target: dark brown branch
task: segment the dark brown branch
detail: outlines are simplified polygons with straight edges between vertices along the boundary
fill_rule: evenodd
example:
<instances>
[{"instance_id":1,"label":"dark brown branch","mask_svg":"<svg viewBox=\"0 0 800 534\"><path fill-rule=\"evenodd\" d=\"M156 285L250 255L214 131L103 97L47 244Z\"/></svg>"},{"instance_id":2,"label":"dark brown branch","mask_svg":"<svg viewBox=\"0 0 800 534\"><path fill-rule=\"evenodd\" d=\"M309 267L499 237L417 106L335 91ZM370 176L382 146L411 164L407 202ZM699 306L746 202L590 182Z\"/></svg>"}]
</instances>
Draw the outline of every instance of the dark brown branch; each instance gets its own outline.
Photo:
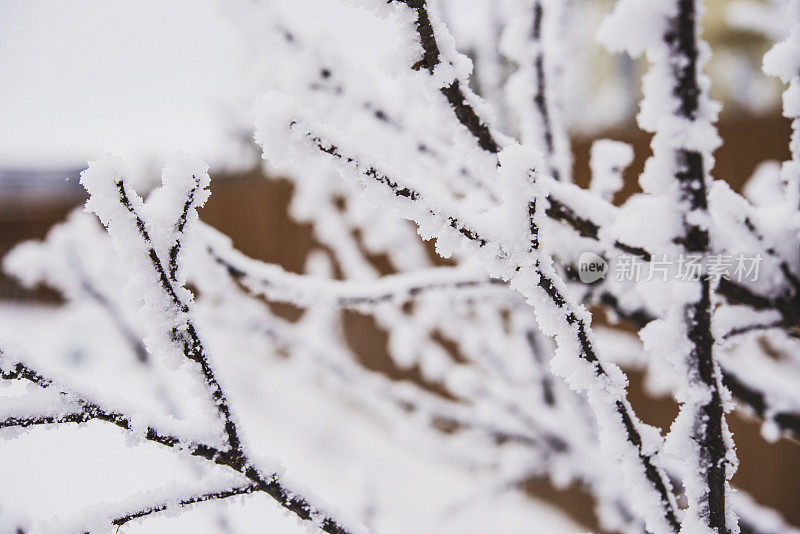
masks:
<instances>
[{"instance_id":1,"label":"dark brown branch","mask_svg":"<svg viewBox=\"0 0 800 534\"><path fill-rule=\"evenodd\" d=\"M626 430L627 441L637 449L640 462L644 468L646 476L660 496L664 518L675 532L679 532L680 526L676 516L667 478L665 474L652 462L652 458L642 452L643 446L642 438L633 422L632 408L618 399L615 404L615 408L621 419ZM573 312L569 311L565 313L567 323L576 328L580 349L579 357L593 364L597 376L607 374L601 363L598 359L588 338L586 325ZM563 308L566 302L564 298L550 279L542 274L539 284L557 307Z\"/></svg>"},{"instance_id":2,"label":"dark brown branch","mask_svg":"<svg viewBox=\"0 0 800 534\"><path fill-rule=\"evenodd\" d=\"M590 219L579 215L570 207L558 199L554 198L552 194L548 196L549 206L545 211L546 215L555 220L564 222L574 229L580 236L598 240L600 226Z\"/></svg>"},{"instance_id":3,"label":"dark brown branch","mask_svg":"<svg viewBox=\"0 0 800 534\"><path fill-rule=\"evenodd\" d=\"M194 174L192 177L194 182L193 186L190 190L185 201L180 215L176 223L175 228L177 234L175 243L170 247L168 267L170 278L173 282L177 281L178 261L178 256L180 252L184 230L188 220L189 214L193 206L196 193L200 186L200 182Z\"/></svg>"},{"instance_id":4,"label":"dark brown branch","mask_svg":"<svg viewBox=\"0 0 800 534\"><path fill-rule=\"evenodd\" d=\"M547 45L543 38L542 29L543 18L553 15L546 12L543 8L541 0L535 0L533 7L531 33L531 40L538 44L533 66L535 93L533 99L535 108L542 126L543 147L549 164L549 171L555 180L562 180L561 172L557 166L552 163L557 159L554 130L557 129L559 134L565 134L559 123L554 123L553 112L551 108L552 104L547 94L548 82L548 75L546 68L551 57L547 52Z\"/></svg>"},{"instance_id":5,"label":"dark brown branch","mask_svg":"<svg viewBox=\"0 0 800 534\"><path fill-rule=\"evenodd\" d=\"M220 465L228 467L242 474L252 481L257 490L267 493L282 506L306 521L319 517L321 530L330 534L348 534L348 532L333 519L317 512L303 497L292 491L288 490L274 474L265 477L236 449L223 451L204 444L188 443L177 437L161 433L149 426L142 437L148 441L179 450L187 451L193 456L200 457ZM74 400L81 405L82 410L63 421L44 421L36 424L43 424L64 422L81 423L93 420L108 422L124 430L134 431L130 418L126 415L107 410L92 402L77 398ZM52 381L44 377L21 363L17 363L13 371L1 374L4 379L26 379L44 388L54 385ZM69 392L63 391L70 398L75 396ZM0 349L0 357L4 356Z\"/></svg>"},{"instance_id":6,"label":"dark brown branch","mask_svg":"<svg viewBox=\"0 0 800 534\"><path fill-rule=\"evenodd\" d=\"M356 167L359 173L388 188L395 197L403 198L413 201L421 199L421 194L413 189L399 185L396 181L390 178L384 173L371 166L364 168L360 166L354 157L343 155L337 146L325 142L319 137L309 132L304 132L305 137L311 141L318 150L331 156L340 161ZM488 242L473 229L467 226L455 217L438 214L430 210L429 213L441 219L462 235L480 247L484 247ZM289 126L293 127L297 124L292 122Z\"/></svg>"},{"instance_id":7,"label":"dark brown branch","mask_svg":"<svg viewBox=\"0 0 800 534\"><path fill-rule=\"evenodd\" d=\"M544 55L542 51L542 34L541 30L543 15L542 1L536 0L533 6L533 20L531 32L531 39L540 44L540 51L536 55L534 68L536 92L534 98L534 102L542 121L544 129L545 148L548 154L552 156L554 147L549 110L547 104L545 91L546 87L546 77L544 69ZM559 176L553 176L558 180Z\"/></svg>"},{"instance_id":8,"label":"dark brown branch","mask_svg":"<svg viewBox=\"0 0 800 534\"><path fill-rule=\"evenodd\" d=\"M755 414L763 419L769 417L778 427L782 433L787 434L795 440L800 441L800 410L796 411L776 410L770 407L770 401L767 394L748 384L728 369L723 375L722 381L736 399L752 409Z\"/></svg>"},{"instance_id":9,"label":"dark brown branch","mask_svg":"<svg viewBox=\"0 0 800 534\"><path fill-rule=\"evenodd\" d=\"M180 342L184 356L199 364L205 380L210 389L218 411L223 418L228 444L237 454L242 455L241 444L236 427L232 419L227 400L211 368L203 346L191 320L186 316L182 331L174 330L173 335L176 341ZM188 305L181 300L172 282L155 250L143 219L139 216L129 199L124 183L121 179L116 183L119 193L119 201L134 218L140 236L148 248L147 252L160 283L162 290L169 296L173 303L184 315L188 315L189 311Z\"/></svg>"},{"instance_id":10,"label":"dark brown branch","mask_svg":"<svg viewBox=\"0 0 800 534\"><path fill-rule=\"evenodd\" d=\"M499 445L506 443L517 443L541 451L546 454L562 453L567 450L568 444L559 436L550 432L536 430L531 433L525 433L514 430L508 430L496 425L473 421L437 410L432 410L421 407L419 403L406 399L390 399L404 410L425 413L429 421L431 427L449 433L454 433L470 431L481 433Z\"/></svg>"},{"instance_id":11,"label":"dark brown branch","mask_svg":"<svg viewBox=\"0 0 800 534\"><path fill-rule=\"evenodd\" d=\"M662 470L654 464L651 455L644 454L641 436L634 423L635 417L629 404L617 400L615 409L620 416L625 428L627 441L635 447L646 476L660 496L664 519L676 533L680 528L675 511L668 480ZM580 347L578 357L592 365L596 376L609 376L596 354L588 334L588 326L567 305L567 301L552 279L540 269L538 263L536 267L539 276L539 285L553 304L561 310L568 325L573 328ZM410 201L422 202L422 194L402 186L371 166L363 170L355 157L345 155L334 145L324 142L321 138L310 132L303 132L304 137L311 141L316 149L352 166L358 172L389 188L394 196L405 198ZM437 213L428 208L429 213L439 219L445 219L465 237L480 248L490 243L476 231L453 217ZM530 213L534 238L537 232L534 221L535 206L532 202ZM500 255L507 255L499 246ZM297 126L294 121L289 128ZM404 191L402 195L397 191Z\"/></svg>"},{"instance_id":12,"label":"dark brown branch","mask_svg":"<svg viewBox=\"0 0 800 534\"><path fill-rule=\"evenodd\" d=\"M719 362L721 367L723 385L729 389L739 405L749 408L759 417L763 419L772 414L771 419L778 427L782 433L800 442L800 408L796 411L790 411L774 408L774 405L783 405L780 401L771 400L769 392L760 390L737 376L733 370L724 365L724 362ZM610 293L604 293L600 298L600 302L609 308L619 317L638 330L642 328L651 321L655 319L648 311L640 309L631 311L622 309L618 304L618 299ZM735 330L727 333L731 335L740 333ZM743 326L742 330L748 328Z\"/></svg>"},{"instance_id":13,"label":"dark brown branch","mask_svg":"<svg viewBox=\"0 0 800 534\"><path fill-rule=\"evenodd\" d=\"M672 30L665 37L673 51L686 57L686 61L676 64L674 71L677 82L675 93L680 99L680 112L683 117L693 118L698 105L699 91L696 80L697 50L696 37L688 30L693 28L693 6L689 5L692 0L681 0L681 12L692 11L691 17L676 18ZM705 182L703 178L702 154L681 149L676 155L678 165L683 169L677 175L685 199L689 200L693 206L703 209L707 207ZM432 72L440 60L440 53L428 14L425 0L393 0L404 3L416 11L418 15L416 25L423 51L423 58L412 67L418 70L423 67ZM598 240L600 225L585 215L578 215L565 199L551 196L547 197L550 205L546 211L547 216L571 226L580 236ZM455 109L457 117L473 134L484 149L493 152L499 151L499 144L492 140L489 130L477 117L473 109L467 104L463 110ZM690 252L704 250L708 245L708 235L692 224L684 236L677 238ZM760 300L752 291L745 294L726 284L722 284L717 290L727 298L739 297L743 303L757 307ZM642 247L616 241L612 245L620 251L638 256L649 262L653 254ZM466 98L457 86L441 89L446 95L449 90L448 101L455 107L459 102L466 103ZM800 324L800 304L792 302L790 306L783 302L782 313L792 307L791 317L785 318L793 324ZM797 292L800 282L782 260L782 270ZM541 7L537 1L532 34L540 35ZM540 87L537 93L537 107L543 93ZM551 133L549 145L553 142Z\"/></svg>"},{"instance_id":14,"label":"dark brown branch","mask_svg":"<svg viewBox=\"0 0 800 534\"><path fill-rule=\"evenodd\" d=\"M132 216L139 233L147 248L147 252L162 289L184 316L182 328L173 330L174 339L180 343L185 357L198 363L207 384L211 390L217 409L223 420L229 449L212 458L215 462L235 469L257 483L260 490L269 494L282 506L304 520L310 520L314 516L320 516L320 525L322 530L331 534L347 534L346 530L333 519L318 512L302 497L286 489L274 474L264 477L251 463L245 453L225 395L213 372L203 346L192 321L188 318L189 308L180 298L154 248L145 224L130 201L123 181L119 180L116 184L119 192L119 201Z\"/></svg>"},{"instance_id":15,"label":"dark brown branch","mask_svg":"<svg viewBox=\"0 0 800 534\"><path fill-rule=\"evenodd\" d=\"M58 415L49 415L21 417L10 417L4 420L0 421L0 429L13 427L24 428L31 426L66 423L83 423L93 419L89 414L83 411L69 413Z\"/></svg>"},{"instance_id":16,"label":"dark brown branch","mask_svg":"<svg viewBox=\"0 0 800 534\"><path fill-rule=\"evenodd\" d=\"M467 290L492 286L506 287L506 283L501 279L476 277L472 279L454 279L450 281L411 284L394 290L372 291L364 291L360 294L351 295L343 294L337 295L331 301L335 306L345 308L360 308L391 303L399 305L431 292L442 291ZM226 258L211 245L205 249L212 260L224 268L230 277L244 285L247 293L257 292L264 295L268 300L298 304L304 306L306 301L302 297L298 303L296 299L279 296L274 296L267 291L261 292L260 288L272 287L280 291L281 282L273 280L262 274L248 271L247 266L236 256L242 257L237 251L234 255L227 253ZM399 283L403 275L391 275L376 281L380 283L390 277ZM331 288L343 285L342 281L326 280ZM308 303L314 302L313 296L308 295ZM302 283L298 279L297 284Z\"/></svg>"},{"instance_id":17,"label":"dark brown branch","mask_svg":"<svg viewBox=\"0 0 800 534\"><path fill-rule=\"evenodd\" d=\"M707 481L708 524L722 534L727 533L725 492L726 474L728 466L727 453L728 449L724 439L724 415L717 377L717 370L712 349L714 341L711 332L711 291L708 276L701 279L702 291L700 300L688 306L690 313L688 319L689 328L688 336L693 345L690 357L696 364L700 380L711 392L711 399L701 406L702 419L697 421L693 438L701 445L700 457Z\"/></svg>"},{"instance_id":18,"label":"dark brown branch","mask_svg":"<svg viewBox=\"0 0 800 534\"><path fill-rule=\"evenodd\" d=\"M781 272L792 288L794 295L800 294L800 280L794 273L785 259L779 257L774 247L767 245L764 236L749 216L745 216L742 223L750 234L762 245L765 253L779 264Z\"/></svg>"},{"instance_id":19,"label":"dark brown branch","mask_svg":"<svg viewBox=\"0 0 800 534\"><path fill-rule=\"evenodd\" d=\"M779 320L767 323L754 323L731 329L721 336L721 339L726 340L738 336L750 333L776 329L782 329L788 327L783 321ZM792 337L797 337L797 334L787 329L786 334Z\"/></svg>"},{"instance_id":20,"label":"dark brown branch","mask_svg":"<svg viewBox=\"0 0 800 534\"><path fill-rule=\"evenodd\" d=\"M678 115L688 119L694 119L699 103L700 90L697 80L697 71L698 49L696 39L696 16L694 0L678 0L678 15L669 22L670 27L664 37L672 56L683 60L672 64L674 81L673 93L680 101Z\"/></svg>"},{"instance_id":21,"label":"dark brown branch","mask_svg":"<svg viewBox=\"0 0 800 534\"><path fill-rule=\"evenodd\" d=\"M451 84L440 89L451 107L460 123L466 127L474 137L481 148L496 155L500 150L500 145L495 139L486 122L478 116L461 86L460 80L455 79ZM432 74L437 66L442 60L440 50L429 15L426 0L392 0L406 5L417 13L415 24L423 52L422 58L411 67L415 70L426 69Z\"/></svg>"},{"instance_id":22,"label":"dark brown branch","mask_svg":"<svg viewBox=\"0 0 800 534\"><path fill-rule=\"evenodd\" d=\"M783 322L787 327L800 326L800 293L783 294L777 297L766 297L737 282L722 277L716 289L716 293L724 297L730 304L741 304L749 306L757 310L775 310L781 314ZM579 236L591 239L599 242L600 225L584 214L578 215L570 206L563 196L556 198L550 193L548 200L550 205L545 212L548 217L563 223L572 228ZM617 240L612 245L617 251L639 257L646 261L651 261L653 256L652 252L642 247L628 244ZM685 246L695 248L707 241L707 236L691 234L685 237L678 238L678 242ZM791 282L792 274L788 267L781 267L786 279ZM781 264L786 264L785 260L780 259Z\"/></svg>"},{"instance_id":23,"label":"dark brown branch","mask_svg":"<svg viewBox=\"0 0 800 534\"><path fill-rule=\"evenodd\" d=\"M220 491L211 492L185 498L175 501L167 503L154 505L119 517L113 520L112 524L119 527L133 520L166 510L172 508L183 507L197 503L224 499L240 495L247 495L259 490L258 486L254 484L250 484Z\"/></svg>"},{"instance_id":24,"label":"dark brown branch","mask_svg":"<svg viewBox=\"0 0 800 534\"><path fill-rule=\"evenodd\" d=\"M59 390L70 401L74 402L80 406L80 410L62 415L53 415L34 417L9 418L1 423L0 427L23 427L48 424L71 423L79 424L94 420L109 422L124 430L134 431L128 416L102 408L97 404L79 397L63 389ZM204 444L190 443L183 442L180 438L162 433L148 426L143 436L146 440L170 447L178 447L189 451L191 455L211 460L221 457L223 453L213 447ZM8 380L27 380L43 388L53 387L53 381L41 375L22 363L16 363L13 369L9 372L0 373L1 378ZM0 348L0 358L5 356Z\"/></svg>"},{"instance_id":25,"label":"dark brown branch","mask_svg":"<svg viewBox=\"0 0 800 534\"><path fill-rule=\"evenodd\" d=\"M548 372L546 361L542 354L542 349L538 341L536 331L532 330L528 330L525 334L531 353L536 360L539 368L542 370L541 377L541 383L543 399L546 406L554 406L556 402L552 377L552 374Z\"/></svg>"},{"instance_id":26,"label":"dark brown branch","mask_svg":"<svg viewBox=\"0 0 800 534\"><path fill-rule=\"evenodd\" d=\"M52 383L52 382L21 363L16 363L11 371L4 371L0 370L0 378L7 380L16 380L23 379L33 383L43 388L49 387ZM0 358L5 357L2 347L0 349Z\"/></svg>"},{"instance_id":27,"label":"dark brown branch","mask_svg":"<svg viewBox=\"0 0 800 534\"><path fill-rule=\"evenodd\" d=\"M718 379L719 369L713 355L714 341L711 332L711 279L706 275L700 281L700 299L686 305L687 319L687 336L692 346L689 355L689 372L698 376L691 376L690 380L698 380L710 394L710 399L697 408L692 437L699 447L699 465L690 468L698 467L705 479L704 493L700 498L698 513L710 528L721 534L727 534L726 473L729 467L727 456L728 448L724 436L724 413ZM690 121L695 120L701 92L698 82L697 14L695 0L678 0L678 14L668 21L668 29L664 36L672 58L673 93L680 103L675 115ZM707 212L708 198L703 155L697 151L679 148L674 153L679 194L678 200L683 206L683 221L684 233L675 240L689 252L710 252L710 238L708 230L690 221L689 214L693 212Z\"/></svg>"},{"instance_id":28,"label":"dark brown branch","mask_svg":"<svg viewBox=\"0 0 800 534\"><path fill-rule=\"evenodd\" d=\"M107 315L111 320L123 336L128 344L134 352L139 362L147 364L149 360L149 354L145 345L141 339L135 334L124 320L116 306L85 277L81 275L81 286L84 292L102 308L106 311Z\"/></svg>"},{"instance_id":29,"label":"dark brown branch","mask_svg":"<svg viewBox=\"0 0 800 534\"><path fill-rule=\"evenodd\" d=\"M384 106L378 103L358 97L355 101L351 100L351 105L357 108L365 110L377 121L392 128L396 133L409 136L415 139L418 154L428 157L440 163L445 157L440 151L432 147L430 143L423 138L417 138L418 133L409 130L400 117L392 115ZM326 92L340 99L347 97L349 91L346 80L341 80L336 77L336 72L326 66L319 69L319 80L311 83L309 87L312 91ZM474 174L472 169L462 165L458 170L458 177L467 181L468 185L483 191L491 201L499 203L496 193L490 189ZM291 43L296 47L301 48L299 41L295 38Z\"/></svg>"}]
</instances>

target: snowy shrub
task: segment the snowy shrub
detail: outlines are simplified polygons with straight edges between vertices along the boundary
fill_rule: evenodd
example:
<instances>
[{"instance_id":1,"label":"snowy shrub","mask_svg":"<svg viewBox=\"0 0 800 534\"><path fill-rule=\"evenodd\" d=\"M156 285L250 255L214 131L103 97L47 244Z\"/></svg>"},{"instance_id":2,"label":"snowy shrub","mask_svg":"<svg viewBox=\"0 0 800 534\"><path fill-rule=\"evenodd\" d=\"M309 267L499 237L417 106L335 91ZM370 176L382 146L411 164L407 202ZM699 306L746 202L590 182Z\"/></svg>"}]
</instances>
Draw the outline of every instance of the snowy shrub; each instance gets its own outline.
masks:
<instances>
[{"instance_id":1,"label":"snowy shrub","mask_svg":"<svg viewBox=\"0 0 800 534\"><path fill-rule=\"evenodd\" d=\"M0 425L6 461L34 436L70 428L104 446L83 446L85 467L62 472L69 481L94 469L91 450L116 453L114 483L92 482L103 494L32 516L0 501L2 532L102 532L125 526L152 532L162 514L215 509L223 522L186 528L214 532L240 523L249 532L319 529L325 532L568 532L570 523L559 514L501 494L532 477L548 479L558 488L577 483L594 497L601 527L623 533L776 533L797 531L730 483L739 462L725 416L735 408L762 419L765 437L800 439L797 346L800 279L800 24L765 56L765 71L787 83L783 112L793 120L792 160L757 171L742 195L712 176L720 105L709 98L710 80L703 72L712 50L700 37L703 0L619 0L597 35L608 50L647 58L638 125L652 135L652 153L639 180L642 191L614 204L633 150L621 141L597 140L591 151L592 182L587 189L574 184L566 123L569 75L575 46L567 26L580 24L578 2L523 0L448 2L361 0L357 5L337 6L385 29L395 45L378 73L326 46L325 38L285 15L282 2L232 2L226 6L257 57L240 100L253 109L255 138L272 175L288 177L294 187L291 216L311 225L321 249L310 256L303 275L244 256L228 237L199 220L197 212L212 191L206 164L185 155L164 167L161 185L142 198L133 188L125 163L112 157L91 163L80 179L90 199L40 242L21 244L4 259L4 268L27 285L48 284L68 300L36 343L4 332L0 369L6 383ZM364 365L348 344L342 322L343 309L369 315L387 335L388 352L397 368L419 371L415 380L394 380ZM645 372L650 390L671 395L681 407L667 434L639 420L628 398L628 378L620 366ZM456 470L472 495L459 507L413 477L408 450ZM639 332L641 346L621 331L594 325L592 309ZM275 313L266 302L291 304L305 311L296 322ZM284 507L291 519L259 518L269 508ZM382 274L370 258L385 255L393 274ZM432 259L423 240L431 240L447 264ZM383 457L367 458L376 445L389 447ZM281 468L280 451L297 457ZM19 324L45 320L33 314ZM769 334L770 350L758 340Z\"/></svg>"}]
</instances>

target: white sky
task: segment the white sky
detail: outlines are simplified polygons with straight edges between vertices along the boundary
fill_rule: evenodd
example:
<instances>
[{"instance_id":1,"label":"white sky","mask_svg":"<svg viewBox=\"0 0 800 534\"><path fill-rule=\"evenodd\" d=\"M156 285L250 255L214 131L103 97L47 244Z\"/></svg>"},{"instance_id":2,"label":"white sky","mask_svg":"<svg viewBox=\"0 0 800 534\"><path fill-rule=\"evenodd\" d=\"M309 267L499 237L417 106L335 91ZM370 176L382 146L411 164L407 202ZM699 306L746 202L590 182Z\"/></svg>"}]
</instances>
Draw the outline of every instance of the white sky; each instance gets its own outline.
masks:
<instances>
[{"instance_id":1,"label":"white sky","mask_svg":"<svg viewBox=\"0 0 800 534\"><path fill-rule=\"evenodd\" d=\"M135 181L150 182L159 176L162 165L180 152L191 152L210 164L213 170L243 162L242 135L248 133L242 121L242 96L253 97L271 87L267 79L263 88L247 86L252 68L252 44L226 11L226 0L0 0L0 169L29 168L39 170L84 169L88 161L112 152L128 161ZM335 0L288 0L273 5L286 20L301 21L294 29L301 30L305 38L374 68L394 64L401 39L397 23L376 16L369 10Z\"/></svg>"},{"instance_id":2,"label":"white sky","mask_svg":"<svg viewBox=\"0 0 800 534\"><path fill-rule=\"evenodd\" d=\"M83 167L87 160L111 152L130 159L132 164L158 167L180 150L194 153L213 164L229 159L231 152L219 98L235 73L235 41L225 18L217 12L215 0L135 0L0 0L0 167Z\"/></svg>"}]
</instances>

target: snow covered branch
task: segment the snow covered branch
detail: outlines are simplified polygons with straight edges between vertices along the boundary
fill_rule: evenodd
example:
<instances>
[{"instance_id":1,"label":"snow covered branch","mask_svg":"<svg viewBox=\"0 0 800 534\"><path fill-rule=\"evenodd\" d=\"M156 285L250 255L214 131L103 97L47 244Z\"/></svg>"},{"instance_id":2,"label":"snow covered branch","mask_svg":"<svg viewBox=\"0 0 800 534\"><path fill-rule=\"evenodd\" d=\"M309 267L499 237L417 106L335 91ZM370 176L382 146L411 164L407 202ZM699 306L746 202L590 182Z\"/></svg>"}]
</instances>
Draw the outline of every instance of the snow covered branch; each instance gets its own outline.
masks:
<instances>
[{"instance_id":1,"label":"snow covered branch","mask_svg":"<svg viewBox=\"0 0 800 534\"><path fill-rule=\"evenodd\" d=\"M453 38L446 34L446 45L438 34L446 32L446 27L438 23L429 10L427 0L392 0L395 2L403 4L415 12L416 19L414 23L422 50L422 57L410 67L415 70L424 69L442 85L439 90L443 94L459 121L473 136L480 147L485 151L495 153L499 152L501 145L485 120L478 115L474 102L478 98L469 88L463 76L463 61L451 43Z\"/></svg>"},{"instance_id":2,"label":"snow covered branch","mask_svg":"<svg viewBox=\"0 0 800 534\"><path fill-rule=\"evenodd\" d=\"M180 501L180 505L257 490L268 494L282 506L302 519L313 521L322 531L339 534L349 532L339 522L312 506L306 498L287 488L280 476L274 473L265 475L248 456L228 399L218 380L192 317L192 294L184 287L180 269L181 257L181 242L189 224L197 219L196 208L207 199L208 174L202 164L184 159L166 167L163 187L152 194L147 204L126 184L124 169L119 161L109 159L93 163L82 176L82 181L91 195L86 208L94 211L108 228L122 255L133 264L131 281L142 289L145 301L158 316L149 326L153 334L148 338L152 351L161 357L176 347L186 359L197 363L224 427L223 435L225 446L221 448L200 444L186 443L177 437L162 434L151 427L142 433L145 440L183 450L234 470L251 480L252 484L227 492L189 497ZM56 423L84 423L91 420L107 421L127 431L135 431L131 417L105 408L62 389L63 394L81 409L77 412L39 417L13 417L3 421L3 427ZM10 365L4 362L3 379L26 379L44 388L52 387L55 383L20 362ZM114 523L119 525L132 519L162 509L160 504L151 509L118 518ZM169 217L169 207L176 205L176 199L181 207L177 219ZM144 213L158 214L146 221ZM168 334L158 339L159 332Z\"/></svg>"},{"instance_id":3,"label":"snow covered branch","mask_svg":"<svg viewBox=\"0 0 800 534\"><path fill-rule=\"evenodd\" d=\"M640 464L642 471L629 473L633 477L637 477L650 502L657 503L645 514L650 523L663 525L664 531L677 531L678 525L669 483L653 458L654 452L642 440L642 432L649 431L636 417L625 397L625 389L618 369L607 370L597 357L585 311L568 300L564 292L564 285L552 267L550 258L542 258L538 249L531 250L529 246L531 223L528 202L524 201L524 218L512 218L520 213L513 213L508 223L517 225L524 221L523 242L503 243L499 237L492 239L436 201L432 202L416 188L380 169L367 158L348 151L342 142L332 142L321 125L312 126L291 101L276 95L269 95L260 105L260 121L257 126L256 138L265 150L265 157L281 162L301 150L328 156L341 170L342 174L356 177L385 201L393 201L403 216L417 222L424 237L437 237L440 254L444 240L446 252L452 250L461 243L479 249L491 273L509 279L512 287L559 319L547 319L547 331L556 337L569 354L561 358L576 358L588 368L572 371L562 371L577 388L587 391L590 398L599 397L593 404L608 433L624 436L623 442L634 462ZM525 185L539 166L536 158L516 147L500 154L500 171L506 173L507 186L515 188L513 198L519 204L519 193L531 193L533 184ZM588 371L591 376L580 376Z\"/></svg>"},{"instance_id":4,"label":"snow covered branch","mask_svg":"<svg viewBox=\"0 0 800 534\"><path fill-rule=\"evenodd\" d=\"M338 307L365 310L384 304L400 305L413 300L416 296L433 292L459 295L463 298L477 298L491 296L503 297L508 295L503 281L486 277L470 269L442 267L411 273L386 276L369 283L357 283L319 278L287 272L277 265L267 264L248 258L231 247L230 241L208 228L209 241L207 252L216 263L223 267L232 278L241 283L252 293L279 302L284 302L304 307L325 302Z\"/></svg>"},{"instance_id":5,"label":"snow covered branch","mask_svg":"<svg viewBox=\"0 0 800 534\"><path fill-rule=\"evenodd\" d=\"M510 77L506 85L506 89L511 107L517 115L521 141L539 147L544 154L549 173L557 180L570 181L572 161L567 133L560 118L560 111L555 101L560 88L558 82L562 50L559 41L565 35L561 25L566 7L565 3L545 0L539 0L532 2L513 2L511 8L510 23L504 34L502 46L505 55L517 64L518 68Z\"/></svg>"},{"instance_id":6,"label":"snow covered branch","mask_svg":"<svg viewBox=\"0 0 800 534\"><path fill-rule=\"evenodd\" d=\"M234 487L227 490L216 491L195 495L165 503L161 503L138 510L116 518L112 522L112 524L119 527L129 522L152 514L174 509L177 509L199 503L250 494L260 489L257 485L252 483L246 485Z\"/></svg>"},{"instance_id":7,"label":"snow covered branch","mask_svg":"<svg viewBox=\"0 0 800 534\"><path fill-rule=\"evenodd\" d=\"M642 44L631 35L614 35L621 25L632 24L638 2L622 0L601 32L608 46L636 53L646 49L652 65L645 81L645 97L639 119L644 128L654 132L652 156L640 181L646 193L666 196L680 215L680 226L672 240L689 253L708 254L711 248L708 215L709 170L713 164L712 151L719 143L713 124L719 107L708 98L708 83L701 70L708 49L699 39L699 18L703 4L694 0L683 0L652 8L648 14L651 23L660 28L661 42L651 36ZM722 383L712 330L712 278L704 273L685 295L677 296L665 319L649 324L640 334L647 345L658 355L674 362L681 385L675 396L681 404L681 410L667 438L673 454L692 460L683 474L689 505L682 527L685 531L705 531L723 534L736 531L736 516L730 506L729 482L737 465L733 444L724 418L725 400L729 394ZM663 345L663 340L682 330L688 344L682 342L679 349Z\"/></svg>"},{"instance_id":8,"label":"snow covered branch","mask_svg":"<svg viewBox=\"0 0 800 534\"><path fill-rule=\"evenodd\" d=\"M222 453L213 447L203 444L184 442L178 437L163 433L151 427L140 429L134 427L130 416L107 409L90 400L86 399L42 375L24 363L10 361L6 353L0 350L2 378L6 380L26 380L42 388L54 388L72 404L78 407L77 411L71 413L46 415L38 417L12 417L3 421L3 427L24 427L41 424L80 423L96 420L110 423L126 431L134 432L145 440L162 445L187 451L192 455L211 460L221 457Z\"/></svg>"},{"instance_id":9,"label":"snow covered branch","mask_svg":"<svg viewBox=\"0 0 800 534\"><path fill-rule=\"evenodd\" d=\"M248 42L252 70L235 93L238 128L254 130L269 175L292 183L289 216L310 228L314 238L303 270L267 263L237 251L230 237L198 219L198 211L211 192L207 165L182 155L164 167L160 186L140 197L123 162L111 157L91 163L80 179L90 196L84 213L73 212L40 242L21 244L3 259L3 268L27 287L45 284L61 293L64 304L13 308L20 317L1 333L0 376L9 389L0 416L2 440L58 433L87 440L109 431L160 452L198 477L83 511L58 527L77 532L111 529L166 512L233 514L222 501L257 507L266 493L305 527L332 533L371 531L441 530L440 519L450 528L512 531L531 520L518 501L507 526L484 512L508 516L500 496L532 479L547 479L555 488L578 486L591 495L600 527L624 534L794 533L793 527L731 486L738 460L725 417L734 407L761 420L765 439L800 438L799 344L800 110L799 25L765 57L765 70L788 82L783 112L794 121L790 161L756 172L742 194L712 177L713 153L721 143L715 124L720 106L709 98L710 80L702 71L712 51L700 37L703 0L618 0L600 29L600 41L609 49L649 59L638 126L653 134L652 153L639 180L642 190L620 203L624 172L634 160L633 145L607 139L593 142L589 188L572 183L567 70L580 68L567 18L587 13L584 3L547 0L458 1L373 0L327 5L323 9L361 28L339 43L339 22L315 29L314 17L291 2L234 0L226 7ZM649 390L674 397L680 409L667 434L639 419L629 399L625 368L644 372ZM461 506L420 482L424 476L474 482ZM335 512L264 456L273 450L328 500L352 512ZM720 265L720 257L758 259L756 270L735 278ZM344 41L352 38L377 49L349 58ZM417 514L411 497L437 505L443 513ZM0 523L48 531L48 519L5 522ZM696 259L695 277L678 277L688 257ZM456 515L478 502L482 517ZM620 320L626 332L607 326Z\"/></svg>"}]
</instances>

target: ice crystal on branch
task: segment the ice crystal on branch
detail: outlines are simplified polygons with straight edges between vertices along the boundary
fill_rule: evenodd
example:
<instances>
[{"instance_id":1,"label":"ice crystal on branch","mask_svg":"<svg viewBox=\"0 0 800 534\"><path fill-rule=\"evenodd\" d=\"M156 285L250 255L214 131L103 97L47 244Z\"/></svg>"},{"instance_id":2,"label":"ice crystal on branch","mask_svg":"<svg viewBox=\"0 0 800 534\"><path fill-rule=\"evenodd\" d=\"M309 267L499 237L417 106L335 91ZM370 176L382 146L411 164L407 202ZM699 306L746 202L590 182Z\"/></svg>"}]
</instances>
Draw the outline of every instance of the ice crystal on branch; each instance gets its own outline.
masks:
<instances>
[{"instance_id":1,"label":"ice crystal on branch","mask_svg":"<svg viewBox=\"0 0 800 534\"><path fill-rule=\"evenodd\" d=\"M510 533L545 514L540 531L568 531L568 520L506 492L542 478L559 488L577 484L591 494L601 528L622 533L795 533L781 518L732 486L738 462L726 415L738 409L763 420L765 436L800 438L796 331L800 325L796 130L790 162L758 170L742 195L713 176L719 104L711 100L704 66L713 51L701 38L702 0L617 0L598 37L609 50L648 58L638 125L653 134L652 153L639 180L643 190L616 204L634 149L618 140L597 140L592 147L590 187L573 184L565 73L576 45L567 26L587 12L582 2L528 1L474 2L486 17L473 17L455 1L373 0L325 6L353 18L380 49L352 58L284 1L235 1L226 7L254 54L250 75L237 94L269 173L292 182L291 217L311 227L316 245L302 274L245 256L224 233L199 220L198 211L213 190L207 164L185 155L165 165L160 186L142 197L133 189L125 163L113 156L91 163L80 179L89 194L85 213L76 210L39 242L21 244L4 259L4 269L26 285L47 284L66 298L48 340L26 340L30 319L16 337L3 330L0 370L10 393L0 415L0 439L18 444L36 432L67 432L118 445L114 454L157 454L173 481L132 483L127 494L60 517L24 517L0 502L0 525L22 531L101 531L211 510L224 526L251 512L285 511L300 527L334 533L432 531L486 532L499 520ZM644 372L651 390L671 395L681 408L667 433L639 419L628 396L630 369ZM797 131L798 28L765 57L765 69L789 84L783 103ZM375 368L353 344L348 323L356 313L385 335L386 373ZM468 482L470 490L458 503L419 476ZM597 320L595 311L638 332L642 342ZM759 259L757 270L723 269L726 260ZM275 310L274 302L302 310L292 321ZM769 352L757 341L764 332L775 338ZM433 259L425 242L431 240L447 267Z\"/></svg>"}]
</instances>

